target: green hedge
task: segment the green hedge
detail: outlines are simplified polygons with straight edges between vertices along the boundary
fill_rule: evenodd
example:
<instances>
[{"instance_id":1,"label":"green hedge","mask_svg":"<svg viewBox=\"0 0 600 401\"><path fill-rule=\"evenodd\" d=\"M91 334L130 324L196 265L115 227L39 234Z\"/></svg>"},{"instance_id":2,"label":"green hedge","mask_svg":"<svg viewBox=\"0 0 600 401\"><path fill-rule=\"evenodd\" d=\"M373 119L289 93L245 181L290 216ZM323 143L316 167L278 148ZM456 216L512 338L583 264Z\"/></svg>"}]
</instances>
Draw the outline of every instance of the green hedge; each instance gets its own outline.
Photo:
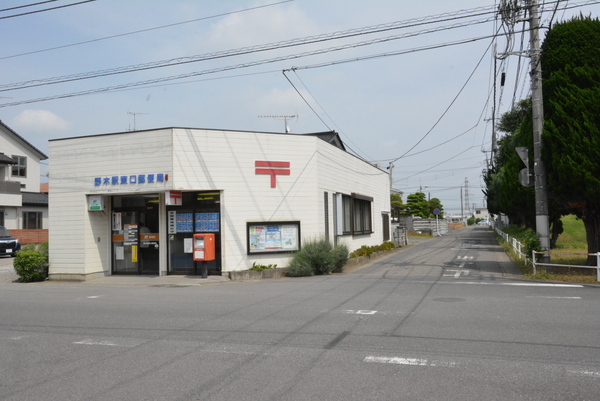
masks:
<instances>
[{"instance_id":1,"label":"green hedge","mask_svg":"<svg viewBox=\"0 0 600 401\"><path fill-rule=\"evenodd\" d=\"M351 258L363 256L368 256L374 253L385 251L395 248L395 244L391 241L387 241L379 245L371 246L363 245L358 249L349 254Z\"/></svg>"}]
</instances>

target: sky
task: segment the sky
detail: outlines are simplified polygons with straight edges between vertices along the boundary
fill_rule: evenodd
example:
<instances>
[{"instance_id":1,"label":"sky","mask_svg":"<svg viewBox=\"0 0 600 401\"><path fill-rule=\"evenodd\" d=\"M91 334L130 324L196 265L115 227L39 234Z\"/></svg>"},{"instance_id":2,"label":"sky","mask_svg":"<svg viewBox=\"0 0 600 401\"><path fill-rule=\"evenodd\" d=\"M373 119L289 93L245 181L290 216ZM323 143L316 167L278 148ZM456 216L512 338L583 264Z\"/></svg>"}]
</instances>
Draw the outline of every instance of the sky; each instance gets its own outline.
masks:
<instances>
[{"instance_id":1,"label":"sky","mask_svg":"<svg viewBox=\"0 0 600 401\"><path fill-rule=\"evenodd\" d=\"M0 4L0 23L3 38L0 44L0 120L47 155L49 139L169 127L184 127L284 133L286 122L293 134L337 131L350 152L391 172L392 188L404 192L403 198L418 191L441 201L446 214L461 214L485 206L483 174L490 156L493 121L530 94L529 59L518 54L529 47L529 32L523 33L523 21L510 25L496 13L500 0L456 0L201 0L3 0ZM559 1L539 0L541 37L551 24L570 19L573 15L600 16L600 0ZM47 161L43 162L41 182L47 182ZM499 85L504 72L505 86Z\"/></svg>"}]
</instances>

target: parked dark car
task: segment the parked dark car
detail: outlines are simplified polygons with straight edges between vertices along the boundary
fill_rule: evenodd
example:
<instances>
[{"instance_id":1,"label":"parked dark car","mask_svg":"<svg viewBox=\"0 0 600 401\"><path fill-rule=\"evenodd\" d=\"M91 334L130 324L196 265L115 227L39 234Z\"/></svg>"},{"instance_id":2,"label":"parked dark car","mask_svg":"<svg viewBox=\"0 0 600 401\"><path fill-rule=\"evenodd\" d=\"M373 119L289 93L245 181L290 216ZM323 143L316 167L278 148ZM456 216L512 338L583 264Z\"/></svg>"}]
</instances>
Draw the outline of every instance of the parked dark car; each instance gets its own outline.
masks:
<instances>
[{"instance_id":1,"label":"parked dark car","mask_svg":"<svg viewBox=\"0 0 600 401\"><path fill-rule=\"evenodd\" d=\"M21 246L18 239L12 237L9 231L4 227L0 226L0 255L9 255L13 257L16 256L16 252L20 250Z\"/></svg>"}]
</instances>

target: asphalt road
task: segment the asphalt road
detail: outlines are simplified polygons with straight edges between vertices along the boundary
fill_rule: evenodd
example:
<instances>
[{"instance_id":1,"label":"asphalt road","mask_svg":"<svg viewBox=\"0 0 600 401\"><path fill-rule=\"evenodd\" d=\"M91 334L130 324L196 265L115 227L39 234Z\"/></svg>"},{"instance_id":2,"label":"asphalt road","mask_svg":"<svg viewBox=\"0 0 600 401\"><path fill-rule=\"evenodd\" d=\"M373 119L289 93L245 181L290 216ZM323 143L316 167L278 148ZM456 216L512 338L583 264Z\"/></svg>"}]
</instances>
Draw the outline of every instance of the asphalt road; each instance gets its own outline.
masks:
<instances>
[{"instance_id":1,"label":"asphalt road","mask_svg":"<svg viewBox=\"0 0 600 401\"><path fill-rule=\"evenodd\" d=\"M431 240L343 274L189 286L119 286L47 282L30 284L0 282L0 400L517 400L600 400L600 287L543 283L521 280L503 250L494 243L491 232L486 227L471 227Z\"/></svg>"}]
</instances>

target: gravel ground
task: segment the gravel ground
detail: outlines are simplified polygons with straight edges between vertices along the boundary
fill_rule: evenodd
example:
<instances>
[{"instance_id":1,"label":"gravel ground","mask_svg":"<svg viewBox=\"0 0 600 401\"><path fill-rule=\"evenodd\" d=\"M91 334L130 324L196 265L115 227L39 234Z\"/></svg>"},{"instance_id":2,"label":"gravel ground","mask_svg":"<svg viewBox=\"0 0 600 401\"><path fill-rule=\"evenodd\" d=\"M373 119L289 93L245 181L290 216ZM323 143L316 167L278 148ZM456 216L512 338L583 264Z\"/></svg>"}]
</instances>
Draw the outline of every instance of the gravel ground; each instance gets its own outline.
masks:
<instances>
[{"instance_id":1,"label":"gravel ground","mask_svg":"<svg viewBox=\"0 0 600 401\"><path fill-rule=\"evenodd\" d=\"M4 283L7 282L14 282L18 279L18 275L14 272L13 263L14 258L5 256L0 256L0 282Z\"/></svg>"}]
</instances>

